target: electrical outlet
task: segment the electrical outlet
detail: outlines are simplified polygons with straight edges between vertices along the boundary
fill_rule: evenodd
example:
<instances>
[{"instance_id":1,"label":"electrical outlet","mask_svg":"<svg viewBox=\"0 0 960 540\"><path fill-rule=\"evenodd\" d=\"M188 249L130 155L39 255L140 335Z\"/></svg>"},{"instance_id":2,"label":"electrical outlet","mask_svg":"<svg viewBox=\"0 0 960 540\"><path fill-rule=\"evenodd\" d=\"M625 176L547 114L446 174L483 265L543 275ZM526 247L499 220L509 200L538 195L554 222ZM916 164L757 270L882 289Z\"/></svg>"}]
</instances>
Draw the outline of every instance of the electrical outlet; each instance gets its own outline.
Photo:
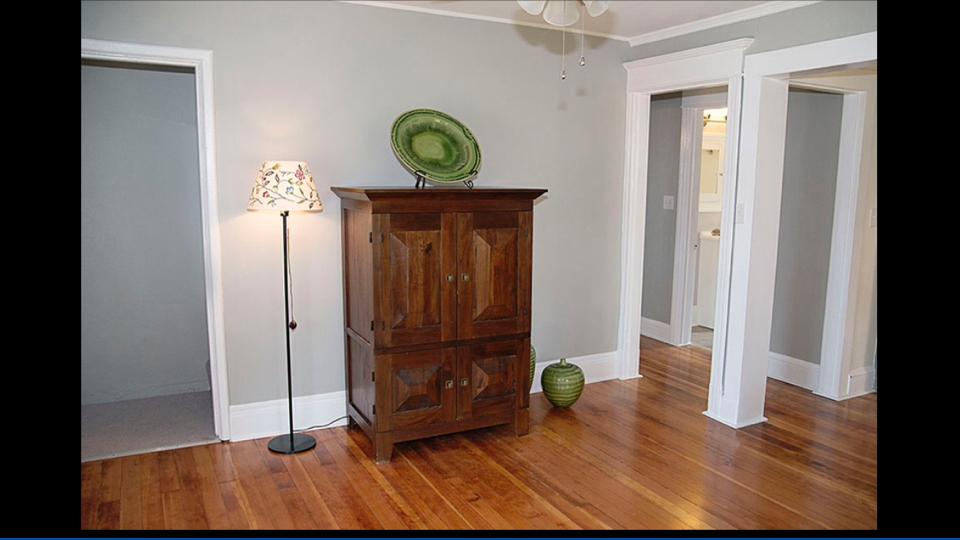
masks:
<instances>
[{"instance_id":1,"label":"electrical outlet","mask_svg":"<svg viewBox=\"0 0 960 540\"><path fill-rule=\"evenodd\" d=\"M869 226L872 228L877 228L877 208L872 208L871 211L870 215Z\"/></svg>"},{"instance_id":2,"label":"electrical outlet","mask_svg":"<svg viewBox=\"0 0 960 540\"><path fill-rule=\"evenodd\" d=\"M666 210L673 210L674 208L674 196L670 196L668 195L663 197L663 208Z\"/></svg>"}]
</instances>

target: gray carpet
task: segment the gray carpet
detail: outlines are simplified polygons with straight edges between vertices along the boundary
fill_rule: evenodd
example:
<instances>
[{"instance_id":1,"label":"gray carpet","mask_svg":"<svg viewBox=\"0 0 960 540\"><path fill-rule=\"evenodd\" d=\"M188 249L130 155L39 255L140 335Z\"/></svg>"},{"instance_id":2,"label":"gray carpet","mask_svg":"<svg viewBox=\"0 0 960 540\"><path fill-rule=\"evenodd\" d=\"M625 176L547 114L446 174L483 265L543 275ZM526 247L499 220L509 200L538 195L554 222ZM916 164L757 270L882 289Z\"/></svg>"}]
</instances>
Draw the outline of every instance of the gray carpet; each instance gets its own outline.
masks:
<instances>
[{"instance_id":1,"label":"gray carpet","mask_svg":"<svg viewBox=\"0 0 960 540\"><path fill-rule=\"evenodd\" d=\"M691 339L691 344L710 349L712 349L713 339L713 332L711 329L701 326L695 326L692 328Z\"/></svg>"},{"instance_id":2,"label":"gray carpet","mask_svg":"<svg viewBox=\"0 0 960 540\"><path fill-rule=\"evenodd\" d=\"M211 392L207 391L117 402L81 406L81 462L213 442L218 440L214 433L212 402Z\"/></svg>"}]
</instances>

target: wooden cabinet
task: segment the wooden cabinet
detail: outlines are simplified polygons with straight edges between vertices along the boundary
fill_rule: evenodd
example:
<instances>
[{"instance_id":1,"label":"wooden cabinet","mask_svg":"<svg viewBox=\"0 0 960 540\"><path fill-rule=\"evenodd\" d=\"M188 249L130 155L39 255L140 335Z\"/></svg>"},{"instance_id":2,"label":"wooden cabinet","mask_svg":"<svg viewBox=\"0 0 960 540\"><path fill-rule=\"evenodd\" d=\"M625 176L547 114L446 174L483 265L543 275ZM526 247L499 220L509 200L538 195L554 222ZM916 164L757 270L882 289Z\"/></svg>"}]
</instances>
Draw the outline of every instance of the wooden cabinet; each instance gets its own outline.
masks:
<instances>
[{"instance_id":1,"label":"wooden cabinet","mask_svg":"<svg viewBox=\"0 0 960 540\"><path fill-rule=\"evenodd\" d=\"M541 189L459 188L333 188L342 201L345 349L349 417L372 440L377 462L389 461L394 443L408 440L507 423L514 424L518 436L527 433L532 250L532 212L534 200L547 191Z\"/></svg>"}]
</instances>

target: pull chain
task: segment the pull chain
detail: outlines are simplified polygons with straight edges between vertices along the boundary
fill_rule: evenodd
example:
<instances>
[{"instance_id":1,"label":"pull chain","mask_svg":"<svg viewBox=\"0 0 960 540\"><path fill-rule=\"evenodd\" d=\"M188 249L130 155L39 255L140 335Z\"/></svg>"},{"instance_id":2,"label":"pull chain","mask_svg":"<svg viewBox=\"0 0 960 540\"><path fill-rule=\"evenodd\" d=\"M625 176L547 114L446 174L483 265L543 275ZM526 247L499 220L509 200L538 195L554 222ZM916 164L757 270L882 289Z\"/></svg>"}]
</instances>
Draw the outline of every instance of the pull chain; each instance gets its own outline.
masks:
<instances>
[{"instance_id":1,"label":"pull chain","mask_svg":"<svg viewBox=\"0 0 960 540\"><path fill-rule=\"evenodd\" d=\"M581 21L580 46L580 55L579 64L581 67L586 65L584 54L584 36L585 22L587 15L585 11L585 5L583 14L582 12Z\"/></svg>"},{"instance_id":2,"label":"pull chain","mask_svg":"<svg viewBox=\"0 0 960 540\"><path fill-rule=\"evenodd\" d=\"M565 26L562 29L562 44L561 67L561 80L565 80L566 76L565 67ZM566 1L562 0L563 2L562 6L563 12L563 20L566 20L565 16L566 8Z\"/></svg>"}]
</instances>

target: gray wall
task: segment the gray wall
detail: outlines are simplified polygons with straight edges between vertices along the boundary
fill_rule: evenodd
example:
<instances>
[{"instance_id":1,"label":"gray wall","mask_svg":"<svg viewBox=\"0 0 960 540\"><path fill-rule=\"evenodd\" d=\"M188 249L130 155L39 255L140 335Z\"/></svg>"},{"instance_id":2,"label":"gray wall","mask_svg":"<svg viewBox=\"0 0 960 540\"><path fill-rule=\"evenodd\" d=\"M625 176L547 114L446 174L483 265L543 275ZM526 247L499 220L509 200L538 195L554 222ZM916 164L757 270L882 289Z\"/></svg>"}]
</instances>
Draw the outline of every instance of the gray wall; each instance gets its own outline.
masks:
<instances>
[{"instance_id":1,"label":"gray wall","mask_svg":"<svg viewBox=\"0 0 960 540\"><path fill-rule=\"evenodd\" d=\"M649 140L648 172L643 265L643 285L641 307L642 317L670 324L670 317L677 213L675 209L679 178L681 127L681 93L654 96L651 101ZM663 199L666 194L674 197L674 210L664 210Z\"/></svg>"},{"instance_id":2,"label":"gray wall","mask_svg":"<svg viewBox=\"0 0 960 540\"><path fill-rule=\"evenodd\" d=\"M97 403L209 389L207 335L203 273L194 75L190 73L81 65L81 404Z\"/></svg>"},{"instance_id":3,"label":"gray wall","mask_svg":"<svg viewBox=\"0 0 960 540\"><path fill-rule=\"evenodd\" d=\"M791 88L789 92L776 280L770 346L771 351L819 364L834 209L843 97L839 95Z\"/></svg>"},{"instance_id":4,"label":"gray wall","mask_svg":"<svg viewBox=\"0 0 960 540\"><path fill-rule=\"evenodd\" d=\"M568 51L568 80L559 80L559 32L334 2L82 2L81 37L213 50L226 347L231 404L285 398L282 266L278 216L244 211L257 165L265 159L304 159L311 165L326 212L291 216L296 317L300 325L292 337L294 392L297 396L343 389L343 347L339 200L328 190L331 185L413 185L390 151L388 130L398 114L416 107L438 108L462 120L478 138L485 158L479 185L544 187L551 191L535 208L533 280L533 340L543 360L616 350L619 304L620 225L626 73L620 62L629 49L625 43L597 38L587 39L587 68L576 67L577 50Z\"/></svg>"},{"instance_id":5,"label":"gray wall","mask_svg":"<svg viewBox=\"0 0 960 540\"><path fill-rule=\"evenodd\" d=\"M803 7L789 10L766 16L641 45L630 48L624 59L631 60L659 55L751 36L755 41L745 54L751 54L864 33L877 30L877 1L825 1Z\"/></svg>"}]
</instances>

